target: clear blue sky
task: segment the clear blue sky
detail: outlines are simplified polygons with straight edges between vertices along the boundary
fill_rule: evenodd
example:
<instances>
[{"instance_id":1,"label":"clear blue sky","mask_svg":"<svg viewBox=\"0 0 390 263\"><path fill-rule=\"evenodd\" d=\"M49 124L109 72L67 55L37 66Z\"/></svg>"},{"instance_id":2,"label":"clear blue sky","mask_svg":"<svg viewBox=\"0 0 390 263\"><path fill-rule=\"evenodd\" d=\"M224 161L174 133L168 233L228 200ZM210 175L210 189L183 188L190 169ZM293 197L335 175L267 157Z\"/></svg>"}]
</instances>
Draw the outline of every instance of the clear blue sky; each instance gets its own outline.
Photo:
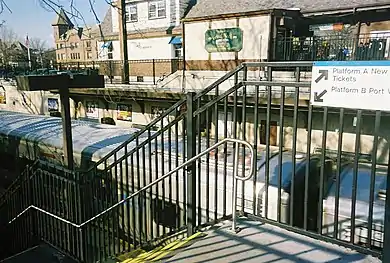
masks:
<instances>
[{"instance_id":1,"label":"clear blue sky","mask_svg":"<svg viewBox=\"0 0 390 263\"><path fill-rule=\"evenodd\" d=\"M54 44L52 29L51 25L56 17L56 13L53 11L49 11L50 8L43 8L40 3L43 2L40 0L4 0L13 13L10 13L5 7L0 16L0 21L5 20L5 25L15 31L21 39L24 39L28 33L29 38L37 37L45 40L48 46L52 47ZM87 24L91 25L96 24L96 21L90 7L88 0L73 0L75 6L82 14ZM102 21L106 12L107 12L109 6L105 0L91 0L94 4L94 8L100 20ZM65 10L70 11L70 4L71 0L52 0L53 2L61 4ZM77 26L86 26L81 20L75 18L71 21Z\"/></svg>"}]
</instances>

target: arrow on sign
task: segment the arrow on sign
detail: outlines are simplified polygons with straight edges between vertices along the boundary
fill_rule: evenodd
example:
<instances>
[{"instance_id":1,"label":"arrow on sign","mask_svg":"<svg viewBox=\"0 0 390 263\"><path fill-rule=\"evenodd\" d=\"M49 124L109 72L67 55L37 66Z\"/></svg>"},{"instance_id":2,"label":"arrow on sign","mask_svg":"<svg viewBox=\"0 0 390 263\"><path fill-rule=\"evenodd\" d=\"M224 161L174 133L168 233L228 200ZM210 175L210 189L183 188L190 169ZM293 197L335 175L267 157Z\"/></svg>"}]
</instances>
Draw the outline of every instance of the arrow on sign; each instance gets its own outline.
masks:
<instances>
[{"instance_id":1,"label":"arrow on sign","mask_svg":"<svg viewBox=\"0 0 390 263\"><path fill-rule=\"evenodd\" d=\"M314 92L314 102L323 102L322 96L323 97L327 92L327 90L323 90L319 95L318 92Z\"/></svg>"},{"instance_id":2,"label":"arrow on sign","mask_svg":"<svg viewBox=\"0 0 390 263\"><path fill-rule=\"evenodd\" d=\"M317 83L323 79L324 78L326 80L328 80L328 70L319 70L320 75L318 77L315 81Z\"/></svg>"}]
</instances>

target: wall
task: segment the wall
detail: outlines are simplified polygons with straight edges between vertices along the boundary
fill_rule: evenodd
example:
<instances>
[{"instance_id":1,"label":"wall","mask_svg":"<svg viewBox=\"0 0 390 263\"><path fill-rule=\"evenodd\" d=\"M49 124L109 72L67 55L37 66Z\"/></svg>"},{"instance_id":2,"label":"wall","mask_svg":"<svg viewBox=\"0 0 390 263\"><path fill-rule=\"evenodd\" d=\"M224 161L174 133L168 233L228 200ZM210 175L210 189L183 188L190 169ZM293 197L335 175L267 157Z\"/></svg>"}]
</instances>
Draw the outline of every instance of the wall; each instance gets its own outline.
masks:
<instances>
[{"instance_id":1,"label":"wall","mask_svg":"<svg viewBox=\"0 0 390 263\"><path fill-rule=\"evenodd\" d=\"M373 139L375 116L364 116L363 114L360 141L360 148L359 153L368 154L373 154ZM381 163L386 163L388 160L389 144L390 137L389 133L390 129L390 121L389 117L382 117L379 137L378 141L377 160ZM353 125L353 118L357 115L349 114L344 114L344 130L342 140L342 151L355 152L356 129ZM328 120L326 142L326 148L337 151L340 136L339 129L339 113L328 113ZM322 147L323 132L324 128L323 123L323 113L318 112L314 112L312 119L311 150ZM307 112L300 112L298 118L297 141L297 152L307 152L307 138L308 134L307 127ZM286 111L284 119L283 130L283 147L286 149L292 149L293 145L293 113L290 111ZM246 115L245 136L245 140L254 143L255 132L257 132L258 144L265 145L265 142L260 142L260 132L261 128L260 124L255 130L254 121L254 115L249 108ZM276 110L271 113L271 121L277 122L276 144L279 145L282 140L279 135L280 129L280 122L279 111ZM258 124L266 120L266 110L259 110ZM238 124L237 131L238 136L243 139L243 124ZM211 135L214 136L215 132L215 121L212 122ZM218 123L218 129L223 129L223 118ZM232 132L233 123L229 121L228 125ZM212 118L214 121L214 112Z\"/></svg>"},{"instance_id":2,"label":"wall","mask_svg":"<svg viewBox=\"0 0 390 263\"><path fill-rule=\"evenodd\" d=\"M149 1L140 1L130 4L137 5L137 9L138 21L132 22L127 22L127 31L137 31L148 30L151 28L162 28L166 27L175 26L179 24L174 22L177 19L175 15L173 21L171 19L171 0L165 0L166 8L166 14L165 18L155 19L148 19L148 5ZM120 31L118 21L119 23L119 16L117 8L111 8L113 25L113 32L116 33ZM175 0L172 1L176 2Z\"/></svg>"},{"instance_id":3,"label":"wall","mask_svg":"<svg viewBox=\"0 0 390 263\"><path fill-rule=\"evenodd\" d=\"M129 60L135 60L158 59L170 59L174 58L174 52L173 45L168 44L172 37L170 36L165 36L167 37L150 38L132 39L128 40L128 54ZM112 41L113 49L113 60L121 60L120 41L116 40ZM108 52L107 48L102 49L103 42L98 42L98 48L99 60L108 60Z\"/></svg>"},{"instance_id":4,"label":"wall","mask_svg":"<svg viewBox=\"0 0 390 263\"><path fill-rule=\"evenodd\" d=\"M79 98L80 102L78 103L77 118L90 120L88 121L100 122L100 119L104 117L110 117L114 119L117 126L124 127L130 127L148 124L157 116L153 114L153 108L167 109L174 104L167 102L145 101L139 101L133 100L123 99L116 101L107 95L106 97L98 99L95 97L87 97ZM132 117L132 121L125 121L117 119L117 104L121 104L130 105L132 109L131 113ZM88 102L94 102L97 106L96 111L95 118L88 116L86 111ZM172 119L172 117L168 119Z\"/></svg>"},{"instance_id":5,"label":"wall","mask_svg":"<svg viewBox=\"0 0 390 263\"><path fill-rule=\"evenodd\" d=\"M170 35L169 37L154 38L140 39L136 39L128 40L129 57L131 60L154 59L170 59L174 57L173 46L169 42L171 39Z\"/></svg>"},{"instance_id":6,"label":"wall","mask_svg":"<svg viewBox=\"0 0 390 263\"><path fill-rule=\"evenodd\" d=\"M390 31L390 21L383 21L385 22L380 22L370 23L370 25L363 23L361 25L360 33L363 34L370 34L370 32L375 31Z\"/></svg>"},{"instance_id":7,"label":"wall","mask_svg":"<svg viewBox=\"0 0 390 263\"><path fill-rule=\"evenodd\" d=\"M57 62L69 62L92 61L98 59L98 48L97 41L93 39L86 38L86 35L90 33L88 31L84 31L81 40L76 31L77 30L73 29L68 31L69 37L65 40L55 39L56 47L56 58ZM80 58L74 58L72 59L71 55L72 53L76 54L80 54ZM76 47L71 48L71 43L74 45L76 42L78 45L77 49ZM88 52L91 52L92 58L88 58ZM61 58L61 54L64 54L65 58L63 61ZM87 42L91 43L91 47L87 47ZM65 47L60 48L61 43Z\"/></svg>"},{"instance_id":8,"label":"wall","mask_svg":"<svg viewBox=\"0 0 390 263\"><path fill-rule=\"evenodd\" d=\"M12 85L8 82L3 82L0 84L4 87L6 95L6 104L0 104L0 110L5 110L18 112L32 114L45 115L49 115L48 104L48 98L53 98L58 100L59 111L60 109L60 102L59 95L55 94L45 91L18 91L16 87ZM70 100L71 112L71 116L74 117L74 104L72 100Z\"/></svg>"},{"instance_id":9,"label":"wall","mask_svg":"<svg viewBox=\"0 0 390 263\"><path fill-rule=\"evenodd\" d=\"M262 16L247 17L218 20L194 22L185 23L185 57L187 64L189 70L203 69L224 70L229 69L236 65L224 65L225 60L235 60L236 56L238 60L262 60L267 59L269 34L270 15L260 15ZM243 32L243 49L236 54L235 52L230 52L208 53L205 48L205 32L209 29L231 28L229 27L239 27Z\"/></svg>"}]
</instances>

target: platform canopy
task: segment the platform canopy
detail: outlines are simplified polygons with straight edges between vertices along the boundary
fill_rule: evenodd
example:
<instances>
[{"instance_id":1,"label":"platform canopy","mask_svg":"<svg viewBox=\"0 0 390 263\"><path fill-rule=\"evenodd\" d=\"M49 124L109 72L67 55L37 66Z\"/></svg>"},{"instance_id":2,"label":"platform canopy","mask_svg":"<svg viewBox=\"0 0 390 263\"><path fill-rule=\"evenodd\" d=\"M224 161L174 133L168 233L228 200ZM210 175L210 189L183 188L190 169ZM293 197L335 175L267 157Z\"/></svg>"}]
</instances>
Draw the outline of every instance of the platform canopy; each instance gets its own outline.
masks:
<instances>
[{"instance_id":1,"label":"platform canopy","mask_svg":"<svg viewBox=\"0 0 390 263\"><path fill-rule=\"evenodd\" d=\"M63 74L61 75L30 75L18 76L16 77L17 89L24 91L38 91L42 90L47 91L54 90L58 90L70 88L70 89L75 88L81 89L86 88L105 88L104 75L75 75Z\"/></svg>"}]
</instances>

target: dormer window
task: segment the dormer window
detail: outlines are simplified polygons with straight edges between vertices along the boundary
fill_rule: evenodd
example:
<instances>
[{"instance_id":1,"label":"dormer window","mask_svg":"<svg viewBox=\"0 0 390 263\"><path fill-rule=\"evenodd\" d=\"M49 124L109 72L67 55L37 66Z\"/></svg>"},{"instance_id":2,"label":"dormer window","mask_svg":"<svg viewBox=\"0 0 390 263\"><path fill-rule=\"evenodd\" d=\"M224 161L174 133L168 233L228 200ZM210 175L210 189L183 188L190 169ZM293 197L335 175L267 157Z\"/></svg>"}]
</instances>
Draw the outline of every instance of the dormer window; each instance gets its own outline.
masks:
<instances>
[{"instance_id":1,"label":"dormer window","mask_svg":"<svg viewBox=\"0 0 390 263\"><path fill-rule=\"evenodd\" d=\"M160 0L158 1L154 1L149 3L149 19L156 19L165 18L166 16L166 4L165 0Z\"/></svg>"},{"instance_id":2,"label":"dormer window","mask_svg":"<svg viewBox=\"0 0 390 263\"><path fill-rule=\"evenodd\" d=\"M137 5L130 5L126 6L126 21L129 22L136 22L138 19L137 9Z\"/></svg>"}]
</instances>

